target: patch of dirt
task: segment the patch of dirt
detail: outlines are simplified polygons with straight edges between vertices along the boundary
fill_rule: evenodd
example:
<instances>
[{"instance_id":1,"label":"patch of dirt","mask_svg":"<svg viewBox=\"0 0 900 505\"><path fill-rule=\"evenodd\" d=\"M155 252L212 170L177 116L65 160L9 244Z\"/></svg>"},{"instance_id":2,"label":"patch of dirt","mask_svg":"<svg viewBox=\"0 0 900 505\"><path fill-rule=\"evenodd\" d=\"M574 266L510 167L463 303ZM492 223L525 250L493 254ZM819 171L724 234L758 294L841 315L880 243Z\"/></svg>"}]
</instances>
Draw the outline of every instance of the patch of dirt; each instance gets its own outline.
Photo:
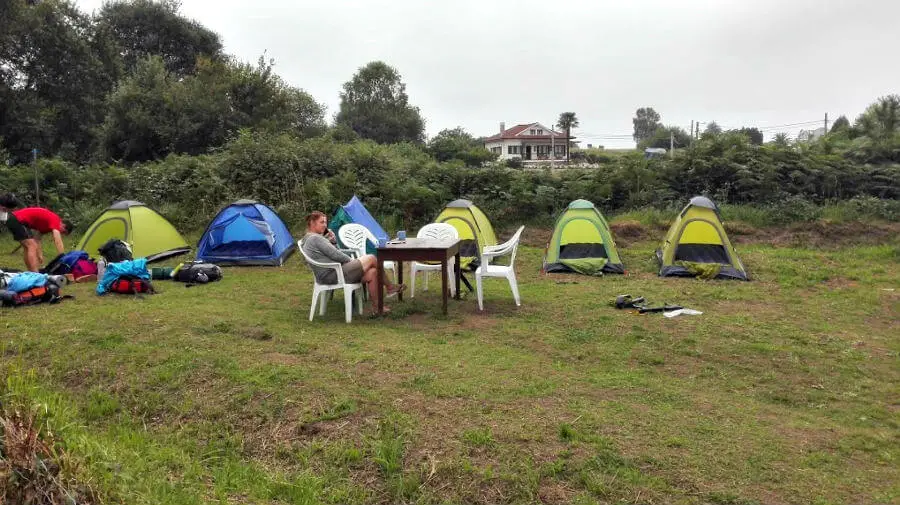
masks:
<instances>
[{"instance_id":1,"label":"patch of dirt","mask_svg":"<svg viewBox=\"0 0 900 505\"><path fill-rule=\"evenodd\" d=\"M747 226L743 228L738 224L726 223L726 231L741 229L732 239L735 243L766 243L775 246L801 246L823 248L832 248L860 244L879 244L888 243L900 236L900 223L885 223L857 222L837 223L827 220L821 220L809 223L796 223L786 227L758 229Z\"/></svg>"},{"instance_id":2,"label":"patch of dirt","mask_svg":"<svg viewBox=\"0 0 900 505\"><path fill-rule=\"evenodd\" d=\"M553 229L551 228L539 228L526 226L520 239L520 243L530 247L541 248L545 248L549 242L552 235Z\"/></svg>"},{"instance_id":3,"label":"patch of dirt","mask_svg":"<svg viewBox=\"0 0 900 505\"><path fill-rule=\"evenodd\" d=\"M658 233L648 228L636 220L625 220L609 224L614 239L619 247L631 245L631 243L656 239L657 241L661 238Z\"/></svg>"}]
</instances>

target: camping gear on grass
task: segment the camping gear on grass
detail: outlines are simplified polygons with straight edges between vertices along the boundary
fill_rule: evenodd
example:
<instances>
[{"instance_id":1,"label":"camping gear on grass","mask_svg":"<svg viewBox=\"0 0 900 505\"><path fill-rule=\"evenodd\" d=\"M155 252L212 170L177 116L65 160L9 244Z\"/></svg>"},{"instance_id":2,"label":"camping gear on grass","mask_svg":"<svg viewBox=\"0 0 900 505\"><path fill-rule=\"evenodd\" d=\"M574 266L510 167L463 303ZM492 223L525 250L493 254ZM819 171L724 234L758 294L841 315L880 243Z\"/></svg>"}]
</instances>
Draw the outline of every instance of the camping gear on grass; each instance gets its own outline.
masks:
<instances>
[{"instance_id":1,"label":"camping gear on grass","mask_svg":"<svg viewBox=\"0 0 900 505\"><path fill-rule=\"evenodd\" d=\"M126 243L119 239L113 238L108 241L101 246L98 251L107 264L133 260L133 255L131 250Z\"/></svg>"},{"instance_id":2,"label":"camping gear on grass","mask_svg":"<svg viewBox=\"0 0 900 505\"><path fill-rule=\"evenodd\" d=\"M102 277L101 277L96 289L97 295L102 295L110 291L113 283L120 279L133 280L142 280L149 284L150 280L150 273L147 268L147 261L145 257L140 259L107 264ZM126 291L138 293L142 291ZM121 289L125 289L125 286L120 286ZM126 286L130 289L130 284Z\"/></svg>"},{"instance_id":3,"label":"camping gear on grass","mask_svg":"<svg viewBox=\"0 0 900 505\"><path fill-rule=\"evenodd\" d=\"M264 204L251 200L239 200L223 208L210 223L201 238L198 247L197 259L221 265L257 265L280 266L295 251L297 246L286 225L274 210Z\"/></svg>"},{"instance_id":4,"label":"camping gear on grass","mask_svg":"<svg viewBox=\"0 0 900 505\"><path fill-rule=\"evenodd\" d=\"M624 267L620 258L608 224L603 216L593 203L586 200L581 199L571 202L557 220L553 233L546 249L543 266L543 270L548 273L573 272L588 275L601 275L605 273L624 273Z\"/></svg>"},{"instance_id":5,"label":"camping gear on grass","mask_svg":"<svg viewBox=\"0 0 900 505\"><path fill-rule=\"evenodd\" d=\"M374 218L360 200L354 195L346 204L338 208L334 215L328 223L328 228L336 232L344 225L353 223L361 225L367 229L375 238L377 242L367 241L366 248L366 254L375 254L378 239L389 240L388 234L385 231ZM343 243L338 236L338 248L346 248L349 246Z\"/></svg>"},{"instance_id":6,"label":"camping gear on grass","mask_svg":"<svg viewBox=\"0 0 900 505\"><path fill-rule=\"evenodd\" d=\"M108 208L92 223L78 244L77 248L92 254L111 239L118 239L130 244L133 256L147 258L148 263L185 253L190 251L190 246L172 225L162 216L142 203L135 201L119 201Z\"/></svg>"},{"instance_id":7,"label":"camping gear on grass","mask_svg":"<svg viewBox=\"0 0 900 505\"><path fill-rule=\"evenodd\" d=\"M57 303L65 298L71 298L71 296L63 296L60 289L68 282L63 275L50 275L31 272L22 272L9 277L5 289L0 290L0 305L7 307L14 307L44 303Z\"/></svg>"},{"instance_id":8,"label":"camping gear on grass","mask_svg":"<svg viewBox=\"0 0 900 505\"><path fill-rule=\"evenodd\" d=\"M220 280L223 275L222 269L218 266L214 264L201 261L193 261L195 262L184 263L175 268L171 278L177 281L186 283L190 285L197 284L203 284Z\"/></svg>"},{"instance_id":9,"label":"camping gear on grass","mask_svg":"<svg viewBox=\"0 0 900 505\"><path fill-rule=\"evenodd\" d=\"M659 276L665 276L714 278L750 280L742 264L723 227L718 207L709 198L698 196L691 199L687 206L679 213L669 230L662 245L655 253L660 266Z\"/></svg>"},{"instance_id":10,"label":"camping gear on grass","mask_svg":"<svg viewBox=\"0 0 900 505\"><path fill-rule=\"evenodd\" d=\"M460 265L462 270L475 271L479 265L481 252L484 247L497 245L497 240L493 227L484 213L469 200L459 199L448 204L437 217L434 222L451 224L458 231L460 242Z\"/></svg>"}]
</instances>

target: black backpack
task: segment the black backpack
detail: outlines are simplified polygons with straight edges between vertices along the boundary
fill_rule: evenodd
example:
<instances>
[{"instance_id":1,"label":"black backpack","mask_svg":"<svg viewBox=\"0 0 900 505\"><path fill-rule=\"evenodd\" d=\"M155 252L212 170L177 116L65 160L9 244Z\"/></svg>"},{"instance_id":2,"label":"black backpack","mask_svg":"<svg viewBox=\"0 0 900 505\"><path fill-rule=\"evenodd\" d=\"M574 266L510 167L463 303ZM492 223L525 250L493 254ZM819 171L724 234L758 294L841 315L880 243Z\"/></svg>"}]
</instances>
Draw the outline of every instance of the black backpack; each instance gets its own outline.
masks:
<instances>
[{"instance_id":1,"label":"black backpack","mask_svg":"<svg viewBox=\"0 0 900 505\"><path fill-rule=\"evenodd\" d=\"M115 263L123 261L129 261L133 260L133 256L126 243L118 239L111 239L98 249L99 254L105 259L107 263Z\"/></svg>"},{"instance_id":2,"label":"black backpack","mask_svg":"<svg viewBox=\"0 0 900 505\"><path fill-rule=\"evenodd\" d=\"M191 284L203 284L220 280L223 275L222 269L218 265L201 261L195 261L183 264L177 271L174 276L174 280Z\"/></svg>"}]
</instances>

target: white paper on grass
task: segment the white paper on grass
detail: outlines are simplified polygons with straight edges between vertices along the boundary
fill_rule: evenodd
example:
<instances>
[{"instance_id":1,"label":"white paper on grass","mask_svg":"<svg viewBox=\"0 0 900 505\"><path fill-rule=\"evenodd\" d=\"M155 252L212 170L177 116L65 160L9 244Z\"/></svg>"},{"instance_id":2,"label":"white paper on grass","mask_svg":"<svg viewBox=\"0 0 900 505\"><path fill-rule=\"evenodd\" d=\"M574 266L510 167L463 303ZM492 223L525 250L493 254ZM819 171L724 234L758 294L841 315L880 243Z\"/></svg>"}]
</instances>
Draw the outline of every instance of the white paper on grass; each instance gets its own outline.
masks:
<instances>
[{"instance_id":1,"label":"white paper on grass","mask_svg":"<svg viewBox=\"0 0 900 505\"><path fill-rule=\"evenodd\" d=\"M701 315L703 312L692 309L686 308L682 308L684 309L679 309L667 312L664 312L664 316L668 318L672 318L683 314L686 315Z\"/></svg>"}]
</instances>

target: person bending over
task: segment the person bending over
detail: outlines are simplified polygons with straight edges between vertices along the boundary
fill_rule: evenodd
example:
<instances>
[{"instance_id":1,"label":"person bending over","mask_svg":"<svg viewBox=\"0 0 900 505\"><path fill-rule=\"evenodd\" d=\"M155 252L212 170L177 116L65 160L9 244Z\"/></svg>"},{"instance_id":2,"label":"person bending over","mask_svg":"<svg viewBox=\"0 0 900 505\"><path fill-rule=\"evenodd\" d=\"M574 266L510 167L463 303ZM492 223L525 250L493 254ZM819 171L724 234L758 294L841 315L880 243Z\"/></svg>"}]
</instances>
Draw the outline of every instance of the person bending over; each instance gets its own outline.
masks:
<instances>
[{"instance_id":1,"label":"person bending over","mask_svg":"<svg viewBox=\"0 0 900 505\"><path fill-rule=\"evenodd\" d=\"M306 218L307 229L302 241L302 246L305 253L312 259L319 262L336 262L341 264L344 278L347 283L366 283L373 306L373 312L377 312L378 302L381 293L377 280L377 258L373 255L364 255L355 260L342 252L335 246L336 240L333 231L327 228L327 217L323 212L315 211ZM334 269L311 266L317 281L321 284L337 284L337 276ZM388 296L398 293L406 287L402 284L396 285L392 283L385 277ZM385 312L389 312L389 308L385 307Z\"/></svg>"},{"instance_id":2,"label":"person bending over","mask_svg":"<svg viewBox=\"0 0 900 505\"><path fill-rule=\"evenodd\" d=\"M39 259L39 244L31 235L29 229L19 222L12 210L20 206L20 204L14 195L8 193L0 196L0 225L4 225L11 233L15 241L19 242L22 246L25 266L28 271L38 272L40 264Z\"/></svg>"},{"instance_id":3,"label":"person bending over","mask_svg":"<svg viewBox=\"0 0 900 505\"><path fill-rule=\"evenodd\" d=\"M60 216L46 208L36 207L27 207L13 211L13 215L17 218L20 223L38 234L31 233L38 243L38 258L39 264L44 264L42 241L42 236L48 234L52 235L53 241L58 254L62 254L66 252L63 241L62 236L67 234L71 231L71 227L69 223L63 221Z\"/></svg>"}]
</instances>

